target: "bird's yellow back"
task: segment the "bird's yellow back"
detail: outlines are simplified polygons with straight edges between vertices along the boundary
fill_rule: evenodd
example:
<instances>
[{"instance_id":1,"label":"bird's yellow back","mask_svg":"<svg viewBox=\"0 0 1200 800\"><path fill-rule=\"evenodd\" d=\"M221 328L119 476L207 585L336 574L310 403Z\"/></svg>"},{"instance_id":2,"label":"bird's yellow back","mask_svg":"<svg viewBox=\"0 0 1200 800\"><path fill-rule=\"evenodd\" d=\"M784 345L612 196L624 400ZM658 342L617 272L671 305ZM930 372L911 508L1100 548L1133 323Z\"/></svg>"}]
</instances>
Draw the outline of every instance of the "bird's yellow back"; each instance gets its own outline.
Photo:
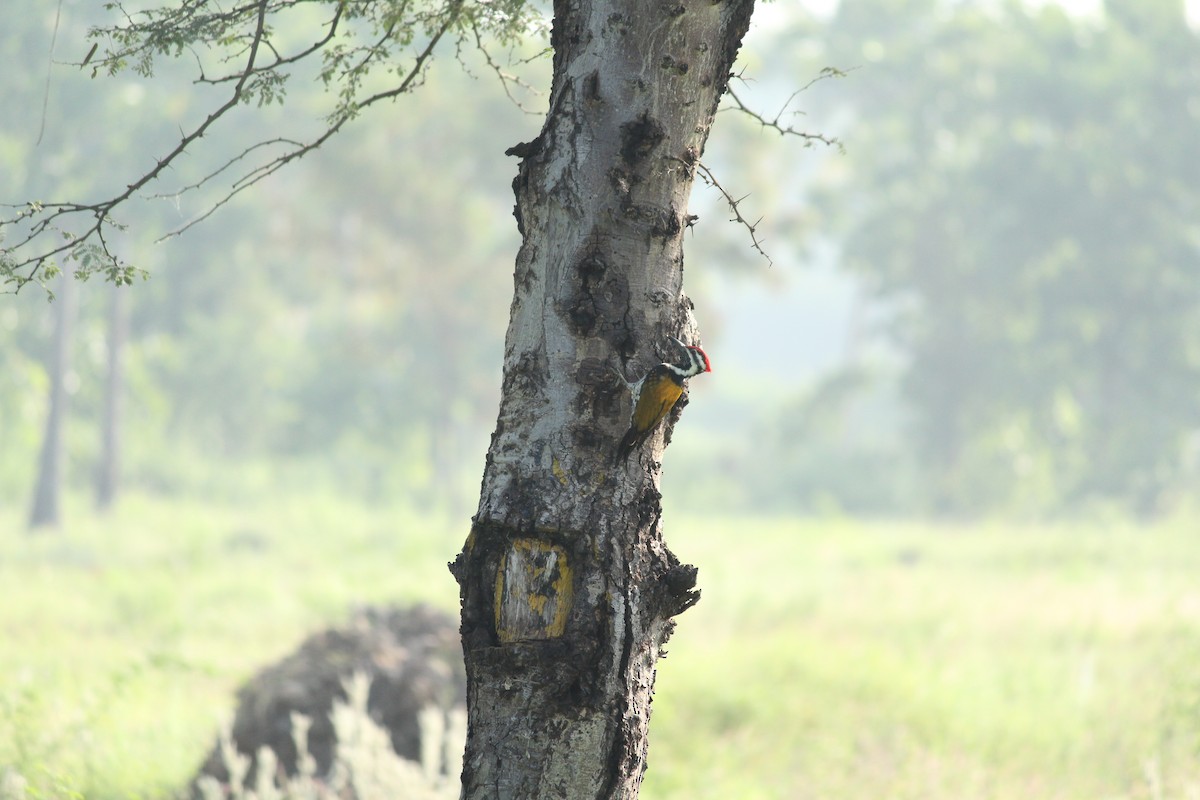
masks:
<instances>
[{"instance_id":1,"label":"bird's yellow back","mask_svg":"<svg viewBox=\"0 0 1200 800\"><path fill-rule=\"evenodd\" d=\"M665 379L645 383L632 416L633 427L640 432L647 431L666 415L682 394L682 386L673 380Z\"/></svg>"}]
</instances>

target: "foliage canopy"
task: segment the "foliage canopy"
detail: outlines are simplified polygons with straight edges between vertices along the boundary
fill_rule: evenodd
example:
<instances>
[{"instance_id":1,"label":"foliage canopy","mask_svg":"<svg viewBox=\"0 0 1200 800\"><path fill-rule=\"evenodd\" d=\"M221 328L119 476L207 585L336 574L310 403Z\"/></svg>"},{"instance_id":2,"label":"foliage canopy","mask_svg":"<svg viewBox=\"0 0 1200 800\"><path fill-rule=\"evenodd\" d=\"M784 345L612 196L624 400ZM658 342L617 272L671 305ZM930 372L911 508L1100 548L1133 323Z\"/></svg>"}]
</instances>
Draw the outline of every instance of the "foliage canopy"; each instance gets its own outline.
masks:
<instances>
[{"instance_id":1,"label":"foliage canopy","mask_svg":"<svg viewBox=\"0 0 1200 800\"><path fill-rule=\"evenodd\" d=\"M1200 259L1196 223L1200 209L1200 163L1191 155L1200 118L1200 38L1185 20L1181 3L1110 0L1100 18L1074 18L1058 7L921 3L845 0L828 30L828 51L834 59L865 58L867 66L841 87L853 118L852 159L829 175L817 207L835 209L830 226L843 245L842 259L885 311L883 329L902 357L902 395L911 417L910 443L930 490L931 507L964 512L996 501L1035 508L1111 497L1141 512L1153 511L1186 472L1188 441L1200 427Z\"/></svg>"}]
</instances>

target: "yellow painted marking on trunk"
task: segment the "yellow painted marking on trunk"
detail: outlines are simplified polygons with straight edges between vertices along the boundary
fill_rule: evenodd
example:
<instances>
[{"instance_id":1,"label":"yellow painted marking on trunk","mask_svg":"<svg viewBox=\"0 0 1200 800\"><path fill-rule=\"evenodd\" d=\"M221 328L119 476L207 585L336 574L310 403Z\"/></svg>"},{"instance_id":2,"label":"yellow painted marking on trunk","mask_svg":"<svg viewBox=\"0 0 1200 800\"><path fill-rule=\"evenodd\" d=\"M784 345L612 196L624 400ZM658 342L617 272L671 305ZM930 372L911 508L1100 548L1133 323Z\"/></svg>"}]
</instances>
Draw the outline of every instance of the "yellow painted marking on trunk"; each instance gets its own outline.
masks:
<instances>
[{"instance_id":1,"label":"yellow painted marking on trunk","mask_svg":"<svg viewBox=\"0 0 1200 800\"><path fill-rule=\"evenodd\" d=\"M521 538L514 541L502 559L496 576L495 595L495 621L498 638L504 643L523 640L556 638L563 635L573 602L573 571L565 549L537 539Z\"/></svg>"},{"instance_id":2,"label":"yellow painted marking on trunk","mask_svg":"<svg viewBox=\"0 0 1200 800\"><path fill-rule=\"evenodd\" d=\"M556 479L565 487L568 485L568 478L559 461L555 455L552 459L552 472Z\"/></svg>"}]
</instances>

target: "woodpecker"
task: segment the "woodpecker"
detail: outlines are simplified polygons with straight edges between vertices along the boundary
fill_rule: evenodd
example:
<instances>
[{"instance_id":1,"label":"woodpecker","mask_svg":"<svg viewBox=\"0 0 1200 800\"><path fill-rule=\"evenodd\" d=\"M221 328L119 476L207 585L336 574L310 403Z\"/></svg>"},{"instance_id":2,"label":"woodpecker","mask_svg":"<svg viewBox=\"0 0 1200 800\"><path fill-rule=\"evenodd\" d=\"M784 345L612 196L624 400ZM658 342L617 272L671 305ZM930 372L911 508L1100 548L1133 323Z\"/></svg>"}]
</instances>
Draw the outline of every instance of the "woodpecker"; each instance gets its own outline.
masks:
<instances>
[{"instance_id":1,"label":"woodpecker","mask_svg":"<svg viewBox=\"0 0 1200 800\"><path fill-rule=\"evenodd\" d=\"M620 443L617 453L618 461L624 460L632 451L643 443L665 417L682 394L684 381L699 374L712 371L708 357L700 347L687 345L671 336L672 341L679 345L687 355L688 363L684 366L666 362L657 365L635 383L625 381L632 395L633 402L630 427Z\"/></svg>"}]
</instances>

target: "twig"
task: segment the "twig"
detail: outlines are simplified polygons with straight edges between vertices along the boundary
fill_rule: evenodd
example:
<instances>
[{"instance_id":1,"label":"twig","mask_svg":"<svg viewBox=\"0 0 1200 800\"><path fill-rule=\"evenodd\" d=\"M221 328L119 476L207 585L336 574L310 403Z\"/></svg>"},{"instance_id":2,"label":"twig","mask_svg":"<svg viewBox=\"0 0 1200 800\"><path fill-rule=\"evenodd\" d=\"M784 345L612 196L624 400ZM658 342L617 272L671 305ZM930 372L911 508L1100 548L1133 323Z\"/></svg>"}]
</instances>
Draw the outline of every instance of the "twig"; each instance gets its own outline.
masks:
<instances>
[{"instance_id":1,"label":"twig","mask_svg":"<svg viewBox=\"0 0 1200 800\"><path fill-rule=\"evenodd\" d=\"M762 248L762 242L757 235L757 227L762 221L761 217L752 223L741 214L740 205L748 195L735 199L717 180L710 169L702 161L695 164L697 173L706 184L715 188L722 194L734 215L730 220L738 223L745 227L749 233L753 247L768 262L768 266L773 266L773 261L766 251Z\"/></svg>"},{"instance_id":2,"label":"twig","mask_svg":"<svg viewBox=\"0 0 1200 800\"><path fill-rule=\"evenodd\" d=\"M851 70L843 70L831 67L822 68L818 75L790 95L774 116L770 118L748 106L731 87L727 87L726 94L733 102L733 106L721 110L737 111L758 122L762 128L769 128L784 136L795 136L805 140L805 146L811 146L818 142L828 146L835 146L841 151L845 150L839 139L822 134L800 130L789 125L785 126L782 122L784 115L797 97L817 83L827 79L845 77ZM738 74L737 78L746 84L746 79ZM803 115L799 110L790 112L794 115Z\"/></svg>"},{"instance_id":3,"label":"twig","mask_svg":"<svg viewBox=\"0 0 1200 800\"><path fill-rule=\"evenodd\" d=\"M38 136L34 146L39 146L43 138L44 133L51 86L51 75L53 63L53 56L59 27L62 8L62 0L59 0L57 7L47 62L46 74Z\"/></svg>"},{"instance_id":4,"label":"twig","mask_svg":"<svg viewBox=\"0 0 1200 800\"><path fill-rule=\"evenodd\" d=\"M500 82L503 90L511 103L522 112L529 115L538 115L538 111L528 108L514 95L511 87L515 86L532 95L539 96L541 92L515 74L505 71L495 59L483 41L483 37L478 25L473 24L471 28L475 41L475 47L483 57L488 67L496 76ZM458 61L467 69L460 56Z\"/></svg>"}]
</instances>

